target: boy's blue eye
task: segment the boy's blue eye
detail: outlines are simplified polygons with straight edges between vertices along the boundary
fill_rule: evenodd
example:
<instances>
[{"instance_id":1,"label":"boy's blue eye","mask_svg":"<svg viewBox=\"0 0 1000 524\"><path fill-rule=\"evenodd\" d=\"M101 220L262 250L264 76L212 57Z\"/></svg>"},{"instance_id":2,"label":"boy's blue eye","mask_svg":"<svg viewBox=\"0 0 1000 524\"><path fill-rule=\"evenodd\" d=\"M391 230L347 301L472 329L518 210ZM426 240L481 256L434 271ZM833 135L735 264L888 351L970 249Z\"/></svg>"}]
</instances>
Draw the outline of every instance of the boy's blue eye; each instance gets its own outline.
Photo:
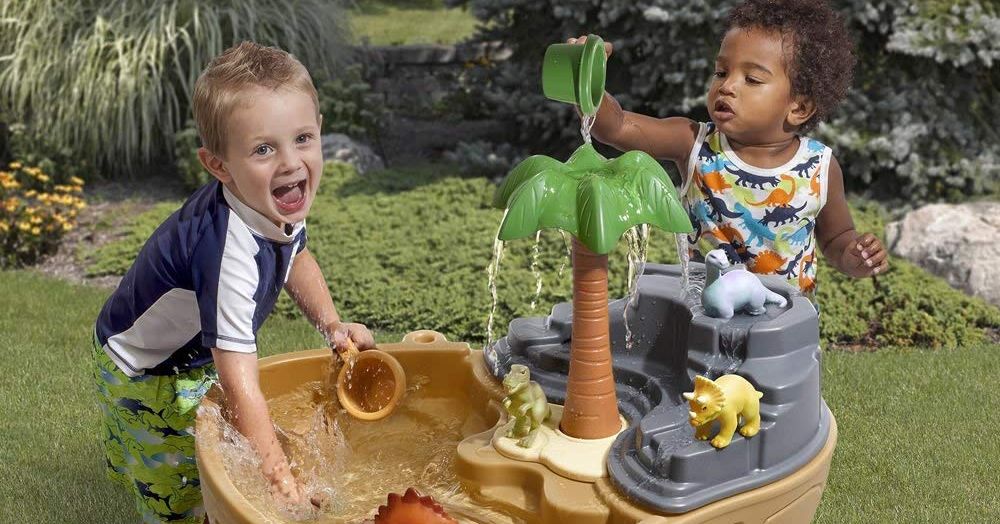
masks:
<instances>
[{"instance_id":1,"label":"boy's blue eye","mask_svg":"<svg viewBox=\"0 0 1000 524\"><path fill-rule=\"evenodd\" d=\"M261 144L255 148L254 153L262 156L267 154L270 148L270 146L266 144Z\"/></svg>"},{"instance_id":2,"label":"boy's blue eye","mask_svg":"<svg viewBox=\"0 0 1000 524\"><path fill-rule=\"evenodd\" d=\"M313 138L311 134L307 133L300 135L296 138L296 142L299 143L304 143L312 139Z\"/></svg>"}]
</instances>

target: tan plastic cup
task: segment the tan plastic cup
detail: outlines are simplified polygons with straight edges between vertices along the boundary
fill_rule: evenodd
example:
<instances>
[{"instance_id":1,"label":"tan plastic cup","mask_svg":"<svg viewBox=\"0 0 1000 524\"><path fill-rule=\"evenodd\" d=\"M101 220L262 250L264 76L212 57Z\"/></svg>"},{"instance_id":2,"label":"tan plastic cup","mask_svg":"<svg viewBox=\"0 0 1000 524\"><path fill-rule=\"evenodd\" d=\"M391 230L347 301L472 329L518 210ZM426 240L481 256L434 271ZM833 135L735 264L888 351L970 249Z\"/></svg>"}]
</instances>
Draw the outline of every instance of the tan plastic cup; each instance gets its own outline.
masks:
<instances>
[{"instance_id":1,"label":"tan plastic cup","mask_svg":"<svg viewBox=\"0 0 1000 524\"><path fill-rule=\"evenodd\" d=\"M340 369L336 383L336 394L343 408L352 416L361 420L371 421L381 419L389 415L399 403L405 391L406 385L405 373L397 359L385 352L374 349L359 352L350 339L348 339L344 365Z\"/></svg>"}]
</instances>

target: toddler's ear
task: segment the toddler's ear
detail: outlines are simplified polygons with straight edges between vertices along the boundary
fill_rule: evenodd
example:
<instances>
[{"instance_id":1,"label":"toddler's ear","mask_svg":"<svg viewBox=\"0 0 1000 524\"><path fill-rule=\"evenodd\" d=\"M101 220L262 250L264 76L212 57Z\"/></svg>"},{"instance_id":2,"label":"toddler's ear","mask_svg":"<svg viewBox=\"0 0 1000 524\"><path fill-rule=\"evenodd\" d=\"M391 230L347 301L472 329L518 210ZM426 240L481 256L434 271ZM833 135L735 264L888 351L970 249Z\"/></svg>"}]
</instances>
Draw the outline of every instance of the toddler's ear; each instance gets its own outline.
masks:
<instances>
[{"instance_id":1,"label":"toddler's ear","mask_svg":"<svg viewBox=\"0 0 1000 524\"><path fill-rule=\"evenodd\" d=\"M805 97L799 97L791 103L791 109L787 117L788 123L793 126L800 126L810 119L816 112L816 105L814 101Z\"/></svg>"},{"instance_id":2,"label":"toddler's ear","mask_svg":"<svg viewBox=\"0 0 1000 524\"><path fill-rule=\"evenodd\" d=\"M198 152L198 158L203 167L212 175L223 183L227 183L231 181L232 177L228 172L224 164L224 160L204 147L199 147Z\"/></svg>"}]
</instances>

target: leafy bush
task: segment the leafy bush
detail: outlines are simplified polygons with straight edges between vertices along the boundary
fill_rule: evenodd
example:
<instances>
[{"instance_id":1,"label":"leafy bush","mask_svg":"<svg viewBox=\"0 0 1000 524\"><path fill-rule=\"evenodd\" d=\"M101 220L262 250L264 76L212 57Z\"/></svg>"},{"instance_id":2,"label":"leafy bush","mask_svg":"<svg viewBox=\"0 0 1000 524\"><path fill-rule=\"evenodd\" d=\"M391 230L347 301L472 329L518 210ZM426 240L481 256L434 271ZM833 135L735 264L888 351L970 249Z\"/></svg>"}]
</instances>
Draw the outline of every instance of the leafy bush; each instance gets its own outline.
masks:
<instances>
[{"instance_id":1,"label":"leafy bush","mask_svg":"<svg viewBox=\"0 0 1000 524\"><path fill-rule=\"evenodd\" d=\"M152 2L89 0L29 0L0 3L0 105L8 109L14 121L25 123L32 138L43 137L58 150L68 148L76 153L73 157L90 162L104 171L119 175L134 173L141 164L173 156L173 134L187 121L194 82L209 60L234 43L248 39L288 49L315 73L330 74L332 63L343 47L344 19L338 3L319 0L288 2L273 0L214 0L207 2L160 0Z\"/></svg>"},{"instance_id":2,"label":"leafy bush","mask_svg":"<svg viewBox=\"0 0 1000 524\"><path fill-rule=\"evenodd\" d=\"M844 13L858 43L859 62L852 92L831 119L817 130L817 137L835 148L851 189L872 189L872 194L917 201L946 198L955 200L1000 189L1000 138L993 125L1000 120L1000 66L1000 8L996 2L969 0L948 3L938 0L901 1L833 0L832 4ZM496 105L496 114L519 132L519 143L550 154L578 143L576 117L570 106L545 100L536 81L546 46L580 34L598 33L615 44L615 52L608 65L608 88L627 109L650 115L686 115L705 122L708 116L703 106L725 15L739 1L691 2L684 0L540 0L447 0L450 5L467 5L481 21L479 38L504 40L515 49L512 59L498 67L484 95Z\"/></svg>"},{"instance_id":3,"label":"leafy bush","mask_svg":"<svg viewBox=\"0 0 1000 524\"><path fill-rule=\"evenodd\" d=\"M372 87L363 77L363 65L358 62L347 67L333 79L322 82L318 90L320 107L323 118L322 128L324 133L335 132L345 134L351 137L371 141L377 140L379 128L384 124L391 114L377 93L373 92Z\"/></svg>"},{"instance_id":4,"label":"leafy bush","mask_svg":"<svg viewBox=\"0 0 1000 524\"><path fill-rule=\"evenodd\" d=\"M69 176L65 183L60 184L51 176L36 166L27 166L19 162L11 162L8 171L0 170L0 268L18 267L32 264L45 255L54 251L63 235L75 227L77 214L85 205L81 197L83 180Z\"/></svg>"},{"instance_id":5,"label":"leafy bush","mask_svg":"<svg viewBox=\"0 0 1000 524\"><path fill-rule=\"evenodd\" d=\"M309 218L309 248L323 269L343 318L359 321L383 332L402 333L423 328L439 330L452 339L483 344L491 305L486 269L492 259L492 242L503 214L490 206L496 186L487 179L452 176L437 164L369 173L359 178L349 165L332 163L326 165L323 183ZM898 259L892 259L893 270L879 278L878 288L870 280L853 280L820 265L821 332L824 346L878 347L886 345L957 346L983 339L983 328L1000 328L1000 311L948 287L944 282ZM571 299L571 275L564 240L556 231L542 232L537 257L533 256L534 242L527 240L508 243L500 267L494 337L502 334L512 317L547 315L552 305ZM180 203L174 201L141 216L122 240L99 249L90 272L123 274L148 235ZM625 241L609 258L611 296L623 296L627 290ZM676 264L673 238L655 229L651 234L648 260ZM860 229L881 231L881 216L876 207L854 206ZM281 315L298 315L290 299L282 298L275 310ZM536 297L536 278L532 265L544 284Z\"/></svg>"},{"instance_id":6,"label":"leafy bush","mask_svg":"<svg viewBox=\"0 0 1000 524\"><path fill-rule=\"evenodd\" d=\"M174 135L175 145L174 155L175 161L175 166L185 188L193 190L205 184L213 178L200 163L197 152L200 146L200 139L196 125L193 121L189 119L185 128Z\"/></svg>"}]
</instances>

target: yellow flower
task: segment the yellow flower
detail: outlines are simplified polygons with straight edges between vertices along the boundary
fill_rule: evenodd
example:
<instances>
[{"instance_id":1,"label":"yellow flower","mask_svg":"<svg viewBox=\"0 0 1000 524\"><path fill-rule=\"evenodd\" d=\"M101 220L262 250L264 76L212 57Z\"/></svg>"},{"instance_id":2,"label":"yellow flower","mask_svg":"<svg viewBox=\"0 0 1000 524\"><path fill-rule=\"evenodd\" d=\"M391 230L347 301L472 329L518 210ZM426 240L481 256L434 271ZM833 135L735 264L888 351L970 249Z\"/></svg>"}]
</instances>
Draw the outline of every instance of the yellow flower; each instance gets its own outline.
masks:
<instances>
[{"instance_id":1,"label":"yellow flower","mask_svg":"<svg viewBox=\"0 0 1000 524\"><path fill-rule=\"evenodd\" d=\"M44 174L39 173L37 176L37 179L42 182L48 182L50 179L50 177Z\"/></svg>"},{"instance_id":2,"label":"yellow flower","mask_svg":"<svg viewBox=\"0 0 1000 524\"><path fill-rule=\"evenodd\" d=\"M38 227L34 227L31 229L31 233L34 235L40 235L41 231L42 230Z\"/></svg>"},{"instance_id":3,"label":"yellow flower","mask_svg":"<svg viewBox=\"0 0 1000 524\"><path fill-rule=\"evenodd\" d=\"M26 222L18 222L17 225L18 229L22 231L27 231L31 229L31 224L30 224Z\"/></svg>"},{"instance_id":4,"label":"yellow flower","mask_svg":"<svg viewBox=\"0 0 1000 524\"><path fill-rule=\"evenodd\" d=\"M5 232L9 231L9 225L5 222L0 222L0 231Z\"/></svg>"},{"instance_id":5,"label":"yellow flower","mask_svg":"<svg viewBox=\"0 0 1000 524\"><path fill-rule=\"evenodd\" d=\"M79 186L83 186L84 185L84 181L76 176L72 176L69 180L72 184Z\"/></svg>"},{"instance_id":6,"label":"yellow flower","mask_svg":"<svg viewBox=\"0 0 1000 524\"><path fill-rule=\"evenodd\" d=\"M85 202L81 201L76 202L74 205L77 209L82 209L87 206L86 205Z\"/></svg>"},{"instance_id":7,"label":"yellow flower","mask_svg":"<svg viewBox=\"0 0 1000 524\"><path fill-rule=\"evenodd\" d=\"M68 223L64 223L62 226L63 230L66 231L71 231L74 227L72 224Z\"/></svg>"},{"instance_id":8,"label":"yellow flower","mask_svg":"<svg viewBox=\"0 0 1000 524\"><path fill-rule=\"evenodd\" d=\"M32 216L30 219L30 223L34 225L40 224L43 221L41 217L37 216Z\"/></svg>"},{"instance_id":9,"label":"yellow flower","mask_svg":"<svg viewBox=\"0 0 1000 524\"><path fill-rule=\"evenodd\" d=\"M34 197L37 193L37 191L32 189L25 192L24 196L30 198L30 197Z\"/></svg>"},{"instance_id":10,"label":"yellow flower","mask_svg":"<svg viewBox=\"0 0 1000 524\"><path fill-rule=\"evenodd\" d=\"M14 161L16 162L11 162L9 165L10 169L16 170L21 168L22 164L19 162Z\"/></svg>"}]
</instances>

